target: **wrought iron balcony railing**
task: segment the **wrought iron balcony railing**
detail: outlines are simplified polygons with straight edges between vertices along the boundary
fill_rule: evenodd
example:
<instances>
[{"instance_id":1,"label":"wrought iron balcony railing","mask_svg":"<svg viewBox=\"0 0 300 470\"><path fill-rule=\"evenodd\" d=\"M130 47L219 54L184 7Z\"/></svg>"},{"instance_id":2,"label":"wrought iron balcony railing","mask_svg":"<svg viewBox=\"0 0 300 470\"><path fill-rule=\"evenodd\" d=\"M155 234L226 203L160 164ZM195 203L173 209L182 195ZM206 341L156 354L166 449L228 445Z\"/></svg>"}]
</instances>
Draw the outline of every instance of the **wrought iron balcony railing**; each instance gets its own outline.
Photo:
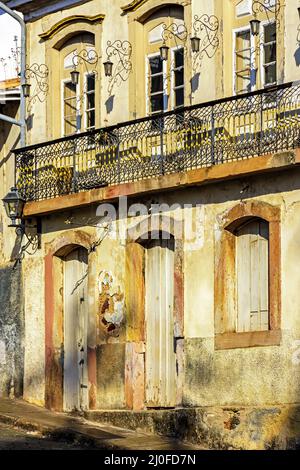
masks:
<instances>
[{"instance_id":1,"label":"wrought iron balcony railing","mask_svg":"<svg viewBox=\"0 0 300 470\"><path fill-rule=\"evenodd\" d=\"M16 159L17 183L19 189L27 201L41 200L95 188L157 177L163 175L240 160L294 148L300 145L300 82L281 85L273 88L184 108L157 116L145 118L24 148L15 151Z\"/></svg>"}]
</instances>

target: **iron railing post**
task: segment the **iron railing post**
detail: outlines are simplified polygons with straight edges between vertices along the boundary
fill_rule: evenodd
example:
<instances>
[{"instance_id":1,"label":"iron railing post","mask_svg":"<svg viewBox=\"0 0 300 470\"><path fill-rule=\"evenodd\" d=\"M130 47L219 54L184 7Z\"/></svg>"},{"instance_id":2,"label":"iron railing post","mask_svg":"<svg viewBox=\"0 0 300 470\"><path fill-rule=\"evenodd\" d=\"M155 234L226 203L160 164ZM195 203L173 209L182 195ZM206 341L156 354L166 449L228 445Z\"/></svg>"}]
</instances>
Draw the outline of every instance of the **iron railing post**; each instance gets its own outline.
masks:
<instances>
[{"instance_id":1,"label":"iron railing post","mask_svg":"<svg viewBox=\"0 0 300 470\"><path fill-rule=\"evenodd\" d=\"M76 139L74 139L73 150L73 175L72 188L72 192L75 193L77 192L77 166L76 149Z\"/></svg>"},{"instance_id":2,"label":"iron railing post","mask_svg":"<svg viewBox=\"0 0 300 470\"><path fill-rule=\"evenodd\" d=\"M260 125L259 142L258 155L260 155L262 154L263 138L263 128L264 124L263 123L263 109L264 95L263 92L260 96Z\"/></svg>"},{"instance_id":3,"label":"iron railing post","mask_svg":"<svg viewBox=\"0 0 300 470\"><path fill-rule=\"evenodd\" d=\"M118 131L117 140L116 152L117 160L117 174L118 184L122 183L121 182L121 173L120 156L120 138L119 133Z\"/></svg>"},{"instance_id":4,"label":"iron railing post","mask_svg":"<svg viewBox=\"0 0 300 470\"><path fill-rule=\"evenodd\" d=\"M165 170L164 159L164 120L162 116L160 119L159 117L159 121L160 139L160 174L163 175L164 175Z\"/></svg>"},{"instance_id":5,"label":"iron railing post","mask_svg":"<svg viewBox=\"0 0 300 470\"><path fill-rule=\"evenodd\" d=\"M214 110L214 106L211 106L211 164L214 165L215 163L215 119Z\"/></svg>"},{"instance_id":6,"label":"iron railing post","mask_svg":"<svg viewBox=\"0 0 300 470\"><path fill-rule=\"evenodd\" d=\"M34 182L34 200L39 200L39 196L38 193L39 189L38 188L38 174L37 157L37 150L35 147L34 152L34 160L33 164Z\"/></svg>"}]
</instances>

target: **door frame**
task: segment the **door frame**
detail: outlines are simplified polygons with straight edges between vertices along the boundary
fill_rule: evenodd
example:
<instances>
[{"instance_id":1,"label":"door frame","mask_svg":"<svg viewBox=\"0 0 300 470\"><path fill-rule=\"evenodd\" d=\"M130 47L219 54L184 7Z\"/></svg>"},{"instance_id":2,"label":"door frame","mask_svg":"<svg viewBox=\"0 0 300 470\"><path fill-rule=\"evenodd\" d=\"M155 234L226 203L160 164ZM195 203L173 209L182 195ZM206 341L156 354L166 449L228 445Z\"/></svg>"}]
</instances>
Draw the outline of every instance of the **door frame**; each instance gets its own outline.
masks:
<instances>
[{"instance_id":1,"label":"door frame","mask_svg":"<svg viewBox=\"0 0 300 470\"><path fill-rule=\"evenodd\" d=\"M146 409L145 351L146 343L145 312L145 237L135 234L148 233L147 227L155 227L160 231L169 233L175 240L174 263L174 338L177 338L176 343L176 406L181 406L183 399L184 371L184 252L182 238L176 235L182 233L182 225L172 218L160 215L147 218L143 222L145 228L143 232L140 223L130 229L127 234L126 257L126 301L127 323L127 343L125 371L125 387L126 407L135 410Z\"/></svg>"},{"instance_id":2,"label":"door frame","mask_svg":"<svg viewBox=\"0 0 300 470\"><path fill-rule=\"evenodd\" d=\"M63 314L64 308L63 281L63 258L76 248L82 248L89 249L93 241L92 236L80 230L65 233L57 238L52 242L46 245L46 254L44 259L45 267L45 406L49 409L57 411L63 411L63 381L64 363L63 359L64 351L64 318ZM97 330L93 323L96 317L93 313L93 309L89 306L88 323L87 327L88 333L87 355L88 379L88 403L89 409L96 409L96 354L95 339L90 332ZM94 298L93 292L89 291L94 287L88 278L88 287L89 297Z\"/></svg>"}]
</instances>

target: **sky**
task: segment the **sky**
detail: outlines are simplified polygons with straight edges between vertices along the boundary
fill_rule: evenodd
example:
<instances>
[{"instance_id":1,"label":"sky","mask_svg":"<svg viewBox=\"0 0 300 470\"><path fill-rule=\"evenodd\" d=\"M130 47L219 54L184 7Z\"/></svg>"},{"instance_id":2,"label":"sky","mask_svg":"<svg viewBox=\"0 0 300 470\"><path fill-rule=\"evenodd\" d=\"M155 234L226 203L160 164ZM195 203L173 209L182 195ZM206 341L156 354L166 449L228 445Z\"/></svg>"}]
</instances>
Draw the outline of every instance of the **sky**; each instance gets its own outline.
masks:
<instances>
[{"instance_id":1,"label":"sky","mask_svg":"<svg viewBox=\"0 0 300 470\"><path fill-rule=\"evenodd\" d=\"M16 48L16 43L14 39L17 35L17 40L18 48L20 45L20 26L18 22L0 9L0 81L8 79L17 77L18 73L17 68L17 62L15 58L15 54L12 53L12 48L15 52Z\"/></svg>"}]
</instances>

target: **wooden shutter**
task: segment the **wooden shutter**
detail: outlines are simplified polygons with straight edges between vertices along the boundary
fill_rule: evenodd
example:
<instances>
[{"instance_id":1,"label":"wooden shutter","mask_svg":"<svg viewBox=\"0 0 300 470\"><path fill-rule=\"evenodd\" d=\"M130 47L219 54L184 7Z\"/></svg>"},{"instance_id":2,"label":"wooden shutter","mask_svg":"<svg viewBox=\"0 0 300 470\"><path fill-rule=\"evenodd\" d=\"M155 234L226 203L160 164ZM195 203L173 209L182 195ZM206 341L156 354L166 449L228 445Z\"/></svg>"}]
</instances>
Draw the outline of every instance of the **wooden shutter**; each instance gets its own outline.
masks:
<instances>
[{"instance_id":1,"label":"wooden shutter","mask_svg":"<svg viewBox=\"0 0 300 470\"><path fill-rule=\"evenodd\" d=\"M260 220L256 220L248 223L239 229L237 233L236 256L237 290L237 332L269 330L269 324L269 243L268 224Z\"/></svg>"}]
</instances>

